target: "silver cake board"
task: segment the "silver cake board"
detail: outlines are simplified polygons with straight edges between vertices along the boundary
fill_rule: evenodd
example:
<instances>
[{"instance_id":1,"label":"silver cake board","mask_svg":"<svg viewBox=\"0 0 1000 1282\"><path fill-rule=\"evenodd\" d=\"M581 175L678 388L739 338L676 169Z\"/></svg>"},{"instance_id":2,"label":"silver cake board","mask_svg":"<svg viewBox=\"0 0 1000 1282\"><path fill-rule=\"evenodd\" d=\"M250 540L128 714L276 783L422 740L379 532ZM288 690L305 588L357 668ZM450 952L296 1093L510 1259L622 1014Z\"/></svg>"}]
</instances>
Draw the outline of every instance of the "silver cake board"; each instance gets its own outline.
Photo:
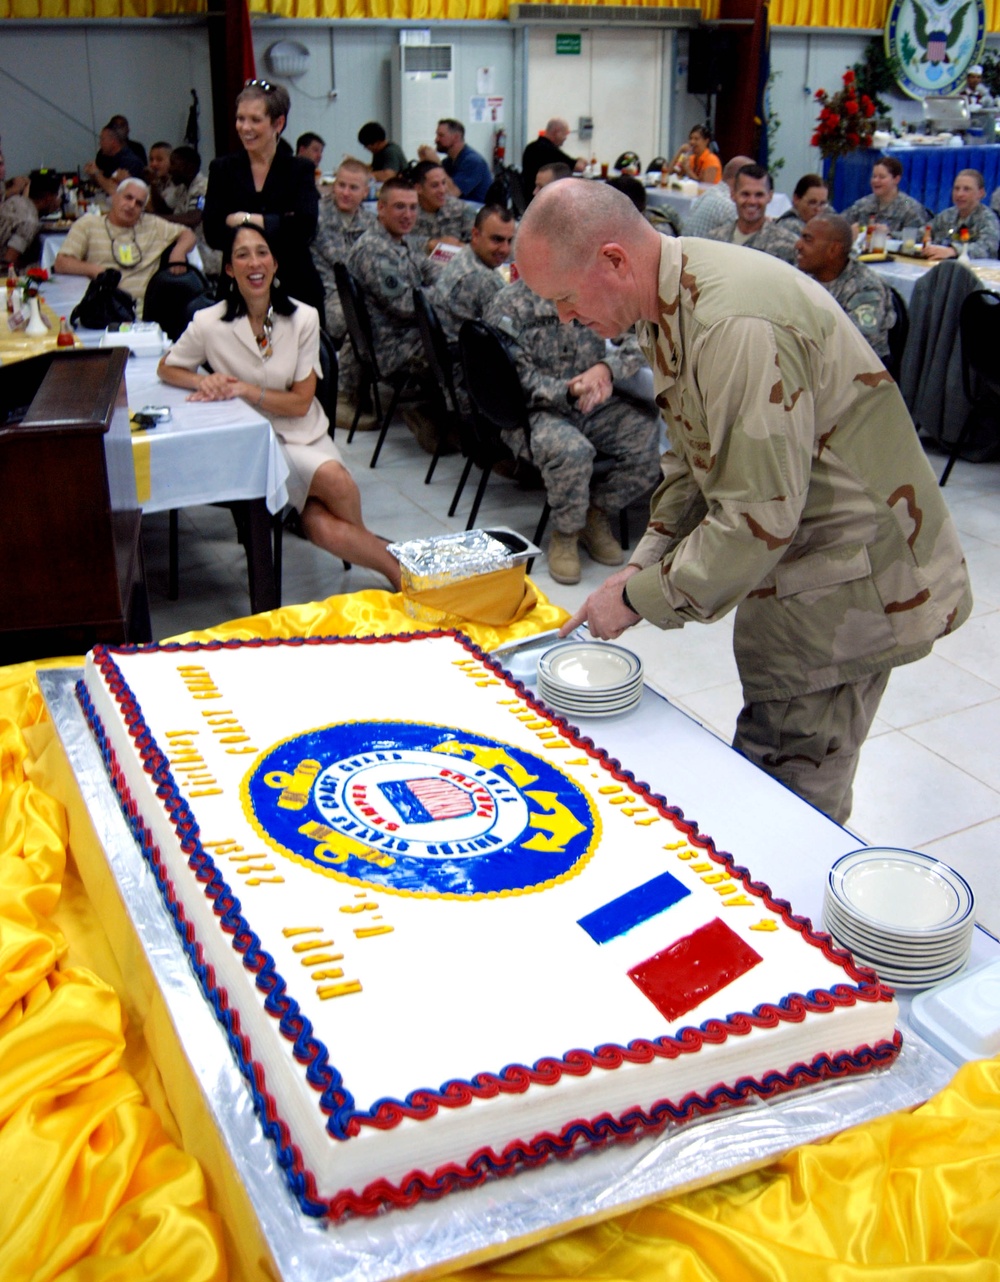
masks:
<instances>
[{"instance_id":1,"label":"silver cake board","mask_svg":"<svg viewBox=\"0 0 1000 1282\"><path fill-rule=\"evenodd\" d=\"M745 1105L632 1142L612 1145L403 1209L332 1224L302 1214L254 1114L251 1097L221 1029L192 972L153 877L129 831L74 692L82 669L39 670L37 677L83 803L72 797L70 838L85 887L100 914L129 989L126 1008L142 1025L187 1151L203 1164L213 1207L222 1214L234 1277L273 1277L285 1282L366 1282L438 1274L513 1251L656 1200L730 1178L772 1162L795 1147L924 1101L950 1081L955 1068L912 1031L905 1029L903 1050L889 1069ZM667 711L688 720L648 690L642 706L662 726ZM73 841L73 820L90 824L98 841ZM237 1232L232 1221L253 1225L254 1233ZM604 725L600 741L614 737Z\"/></svg>"}]
</instances>

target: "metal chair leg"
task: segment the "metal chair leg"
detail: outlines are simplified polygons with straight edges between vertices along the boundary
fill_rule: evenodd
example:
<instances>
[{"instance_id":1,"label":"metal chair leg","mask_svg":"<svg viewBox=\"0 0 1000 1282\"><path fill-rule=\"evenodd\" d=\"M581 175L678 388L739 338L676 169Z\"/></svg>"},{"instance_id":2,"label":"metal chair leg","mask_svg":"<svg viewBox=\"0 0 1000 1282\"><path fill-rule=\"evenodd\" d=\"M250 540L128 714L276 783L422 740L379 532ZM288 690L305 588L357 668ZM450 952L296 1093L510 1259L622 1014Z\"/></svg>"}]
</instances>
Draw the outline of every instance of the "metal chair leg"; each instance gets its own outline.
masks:
<instances>
[{"instance_id":1,"label":"metal chair leg","mask_svg":"<svg viewBox=\"0 0 1000 1282\"><path fill-rule=\"evenodd\" d=\"M451 504L448 510L448 516L453 518L473 465L473 461L471 455L467 458Z\"/></svg>"},{"instance_id":2,"label":"metal chair leg","mask_svg":"<svg viewBox=\"0 0 1000 1282\"><path fill-rule=\"evenodd\" d=\"M483 470L466 528L467 531L473 528L486 487L492 471L492 464L488 464Z\"/></svg>"},{"instance_id":3,"label":"metal chair leg","mask_svg":"<svg viewBox=\"0 0 1000 1282\"><path fill-rule=\"evenodd\" d=\"M386 436L394 414L405 389L409 384L409 378L395 389L387 412L381 423L378 439L370 463L370 468L375 468Z\"/></svg>"}]
</instances>

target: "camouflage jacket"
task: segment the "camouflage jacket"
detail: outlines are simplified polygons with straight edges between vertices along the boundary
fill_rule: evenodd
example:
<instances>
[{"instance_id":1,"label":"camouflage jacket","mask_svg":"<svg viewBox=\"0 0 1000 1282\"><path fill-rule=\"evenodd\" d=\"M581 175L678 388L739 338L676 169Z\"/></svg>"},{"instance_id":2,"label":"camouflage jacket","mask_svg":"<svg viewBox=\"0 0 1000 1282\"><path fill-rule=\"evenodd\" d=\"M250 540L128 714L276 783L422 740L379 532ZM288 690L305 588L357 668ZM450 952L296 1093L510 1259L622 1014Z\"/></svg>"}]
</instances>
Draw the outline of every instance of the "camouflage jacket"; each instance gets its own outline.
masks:
<instances>
[{"instance_id":1,"label":"camouflage jacket","mask_svg":"<svg viewBox=\"0 0 1000 1282\"><path fill-rule=\"evenodd\" d=\"M831 282L820 282L844 310L878 356L885 360L889 354L888 333L897 320L892 298L886 285L874 271L854 259L850 259L841 274Z\"/></svg>"},{"instance_id":2,"label":"camouflage jacket","mask_svg":"<svg viewBox=\"0 0 1000 1282\"><path fill-rule=\"evenodd\" d=\"M448 196L441 210L434 213L419 208L417 220L414 228L407 238L412 247L419 252L427 253L429 240L449 236L463 243L469 243L476 212L472 206L455 197Z\"/></svg>"},{"instance_id":3,"label":"camouflage jacket","mask_svg":"<svg viewBox=\"0 0 1000 1282\"><path fill-rule=\"evenodd\" d=\"M609 346L606 341L575 321L565 324L560 322L555 304L536 296L521 279L503 287L494 297L483 317L509 340L520 378L532 411L546 410L562 414L575 410L575 406L568 394L568 382L600 361L607 364L614 379L628 378L647 363L633 335L626 336L619 346Z\"/></svg>"},{"instance_id":4,"label":"camouflage jacket","mask_svg":"<svg viewBox=\"0 0 1000 1282\"><path fill-rule=\"evenodd\" d=\"M880 206L878 199L873 193L859 199L843 212L843 217L853 225L866 225L870 221L886 225L892 235L896 236L905 228L923 229L928 220L927 211L919 201L899 191L896 196L886 206Z\"/></svg>"},{"instance_id":5,"label":"camouflage jacket","mask_svg":"<svg viewBox=\"0 0 1000 1282\"><path fill-rule=\"evenodd\" d=\"M993 211L980 203L973 208L967 219L961 219L955 206L948 207L935 216L931 224L931 235L933 243L941 245L952 245L962 228L968 228L969 238L967 252L969 258L996 258L1000 247L1000 222Z\"/></svg>"},{"instance_id":6,"label":"camouflage jacket","mask_svg":"<svg viewBox=\"0 0 1000 1282\"><path fill-rule=\"evenodd\" d=\"M448 340L456 341L462 324L467 320L481 319L490 301L504 287L504 280L498 271L487 266L469 246L465 246L442 267L431 293L431 298Z\"/></svg>"},{"instance_id":7,"label":"camouflage jacket","mask_svg":"<svg viewBox=\"0 0 1000 1282\"><path fill-rule=\"evenodd\" d=\"M346 265L362 286L371 315L375 347L402 331L415 329L413 288L429 286L436 278L438 267L425 256L415 252L404 240L395 240L380 223L376 222L361 236L348 256Z\"/></svg>"},{"instance_id":8,"label":"camouflage jacket","mask_svg":"<svg viewBox=\"0 0 1000 1282\"><path fill-rule=\"evenodd\" d=\"M642 615L664 629L718 619L737 606L733 645L747 700L780 699L820 690L924 656L936 638L961 625L972 607L969 578L957 534L897 386L827 291L803 274L721 245L664 239L660 247L660 323L639 322L638 338L653 363L654 386L672 447L661 459L664 481L652 501L650 526L629 561L644 568L628 582L629 599Z\"/></svg>"},{"instance_id":9,"label":"camouflage jacket","mask_svg":"<svg viewBox=\"0 0 1000 1282\"><path fill-rule=\"evenodd\" d=\"M798 233L787 229L778 221L766 219L760 230L742 243L746 247L766 253L792 265L796 264L795 246L798 238ZM705 238L725 242L733 242L733 237L737 227L737 220L733 219L710 230Z\"/></svg>"},{"instance_id":10,"label":"camouflage jacket","mask_svg":"<svg viewBox=\"0 0 1000 1282\"><path fill-rule=\"evenodd\" d=\"M362 206L349 215L342 214L331 197L320 200L317 230L310 249L314 263L322 281L327 298L337 293L333 268L335 263L346 261L351 250L364 233L374 225L374 215Z\"/></svg>"}]
</instances>

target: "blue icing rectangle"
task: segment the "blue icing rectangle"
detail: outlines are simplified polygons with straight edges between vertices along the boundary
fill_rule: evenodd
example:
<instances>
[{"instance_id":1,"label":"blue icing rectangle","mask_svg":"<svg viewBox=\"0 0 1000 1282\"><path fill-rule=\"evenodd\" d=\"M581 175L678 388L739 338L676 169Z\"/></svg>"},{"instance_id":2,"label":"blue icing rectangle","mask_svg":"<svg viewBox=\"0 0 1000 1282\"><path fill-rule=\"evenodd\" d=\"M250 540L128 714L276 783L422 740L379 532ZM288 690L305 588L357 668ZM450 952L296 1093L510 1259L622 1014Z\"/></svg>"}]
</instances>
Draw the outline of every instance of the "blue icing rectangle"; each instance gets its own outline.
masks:
<instances>
[{"instance_id":1,"label":"blue icing rectangle","mask_svg":"<svg viewBox=\"0 0 1000 1282\"><path fill-rule=\"evenodd\" d=\"M602 944L626 933L641 923L652 918L690 894L689 890L667 871L657 877L629 891L581 918L578 923L596 943Z\"/></svg>"}]
</instances>

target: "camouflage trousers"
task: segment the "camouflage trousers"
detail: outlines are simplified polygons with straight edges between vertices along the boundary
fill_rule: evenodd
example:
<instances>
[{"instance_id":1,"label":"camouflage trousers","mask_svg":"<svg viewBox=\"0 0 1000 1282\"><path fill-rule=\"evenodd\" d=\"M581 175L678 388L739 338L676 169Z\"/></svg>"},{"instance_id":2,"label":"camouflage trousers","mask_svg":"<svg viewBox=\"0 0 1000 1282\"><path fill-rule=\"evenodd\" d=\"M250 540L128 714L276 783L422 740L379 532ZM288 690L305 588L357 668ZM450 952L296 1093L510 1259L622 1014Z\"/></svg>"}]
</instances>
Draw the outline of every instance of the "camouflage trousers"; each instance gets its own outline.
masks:
<instances>
[{"instance_id":1,"label":"camouflage trousers","mask_svg":"<svg viewBox=\"0 0 1000 1282\"><path fill-rule=\"evenodd\" d=\"M853 781L861 751L889 679L890 668L852 682L784 700L770 700L747 704L739 715L732 747L840 824L845 823L851 813Z\"/></svg>"},{"instance_id":2,"label":"camouflage trousers","mask_svg":"<svg viewBox=\"0 0 1000 1282\"><path fill-rule=\"evenodd\" d=\"M565 534L577 533L585 527L588 507L592 505L608 513L615 513L654 487L660 478L658 449L659 419L657 411L614 397L586 415L571 411L565 416L543 411L531 414L530 452L526 450L522 432L504 433L505 443L516 453L529 457L542 475L554 528ZM594 479L592 473L597 452L614 460L613 465Z\"/></svg>"},{"instance_id":3,"label":"camouflage trousers","mask_svg":"<svg viewBox=\"0 0 1000 1282\"><path fill-rule=\"evenodd\" d=\"M388 339L376 345L380 373L386 380L404 368L417 374L426 370L422 343L415 327L412 331L404 330L395 333ZM350 341L346 339L340 350L340 394L349 399L356 399L360 382L360 370Z\"/></svg>"},{"instance_id":4,"label":"camouflage trousers","mask_svg":"<svg viewBox=\"0 0 1000 1282\"><path fill-rule=\"evenodd\" d=\"M337 292L328 290L324 300L324 328L335 343L340 344L346 337L347 329L341 302Z\"/></svg>"}]
</instances>

